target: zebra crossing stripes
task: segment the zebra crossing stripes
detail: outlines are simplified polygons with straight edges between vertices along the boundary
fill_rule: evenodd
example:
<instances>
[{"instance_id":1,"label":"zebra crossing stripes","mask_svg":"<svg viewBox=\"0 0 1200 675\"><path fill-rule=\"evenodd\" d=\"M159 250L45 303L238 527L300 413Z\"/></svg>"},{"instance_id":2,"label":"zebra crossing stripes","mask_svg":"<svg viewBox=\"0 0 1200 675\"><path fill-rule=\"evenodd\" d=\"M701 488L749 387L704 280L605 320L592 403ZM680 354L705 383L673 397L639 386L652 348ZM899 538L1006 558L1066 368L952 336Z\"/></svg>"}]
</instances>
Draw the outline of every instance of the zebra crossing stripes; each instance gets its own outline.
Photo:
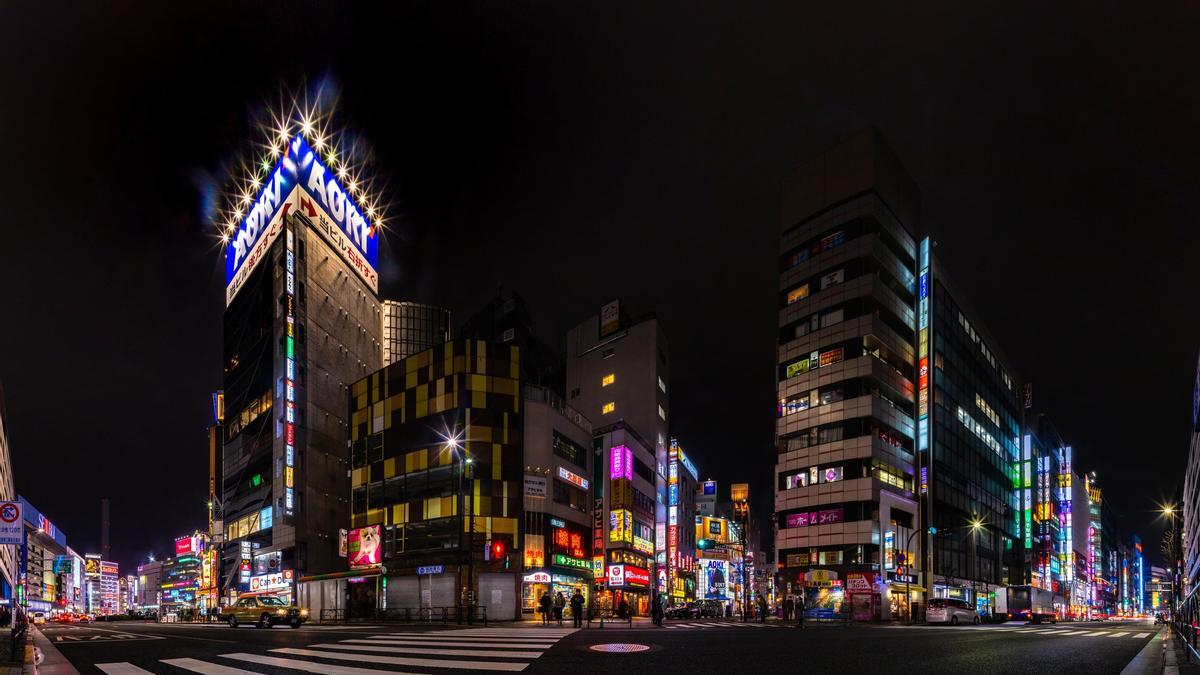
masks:
<instances>
[{"instance_id":1,"label":"zebra crossing stripes","mask_svg":"<svg viewBox=\"0 0 1200 675\"><path fill-rule=\"evenodd\" d=\"M413 674L399 668L416 668L424 672L434 669L457 669L478 672L521 672L561 639L573 633L575 629L530 631L525 629L483 628L410 633L388 633L338 641L309 644L304 648L288 647L268 649L266 654L243 652L221 654L210 660L191 658L163 659L156 663L202 675L261 675L262 670L247 670L256 664L274 673L319 673L323 675L350 675ZM166 672L151 665L120 662L95 664L106 675L153 675Z\"/></svg>"},{"instance_id":2,"label":"zebra crossing stripes","mask_svg":"<svg viewBox=\"0 0 1200 675\"><path fill-rule=\"evenodd\" d=\"M730 622L681 622L677 623L666 623L663 628L673 629L684 628L699 629L722 628L776 628L781 626L777 624Z\"/></svg>"}]
</instances>

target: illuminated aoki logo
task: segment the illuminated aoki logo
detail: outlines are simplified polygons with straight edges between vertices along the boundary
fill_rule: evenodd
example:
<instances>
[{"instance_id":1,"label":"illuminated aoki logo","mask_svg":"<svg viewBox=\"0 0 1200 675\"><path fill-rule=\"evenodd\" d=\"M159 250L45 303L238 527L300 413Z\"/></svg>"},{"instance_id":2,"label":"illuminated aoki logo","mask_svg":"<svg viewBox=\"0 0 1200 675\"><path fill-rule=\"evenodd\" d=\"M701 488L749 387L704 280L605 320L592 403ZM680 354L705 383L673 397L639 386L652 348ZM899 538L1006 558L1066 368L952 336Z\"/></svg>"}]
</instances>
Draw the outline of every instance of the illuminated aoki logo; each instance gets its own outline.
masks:
<instances>
[{"instance_id":1,"label":"illuminated aoki logo","mask_svg":"<svg viewBox=\"0 0 1200 675\"><path fill-rule=\"evenodd\" d=\"M282 187L285 179L282 169L277 167L270 180L256 201L245 221L232 242L233 252L232 270L237 270L259 237L266 229L281 204Z\"/></svg>"}]
</instances>

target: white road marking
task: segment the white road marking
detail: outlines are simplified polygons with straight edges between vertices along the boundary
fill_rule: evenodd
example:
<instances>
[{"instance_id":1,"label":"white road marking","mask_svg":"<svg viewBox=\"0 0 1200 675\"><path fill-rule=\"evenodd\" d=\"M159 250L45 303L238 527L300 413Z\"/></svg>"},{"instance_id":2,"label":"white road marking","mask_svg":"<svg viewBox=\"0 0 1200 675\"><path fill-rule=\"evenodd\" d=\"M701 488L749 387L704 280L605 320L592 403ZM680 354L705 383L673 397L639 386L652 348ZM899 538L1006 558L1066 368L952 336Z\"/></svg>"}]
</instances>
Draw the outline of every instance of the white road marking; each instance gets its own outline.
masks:
<instances>
[{"instance_id":1,"label":"white road marking","mask_svg":"<svg viewBox=\"0 0 1200 675\"><path fill-rule=\"evenodd\" d=\"M95 664L96 667L108 675L154 675L150 672L126 662L116 662L114 663L103 663Z\"/></svg>"},{"instance_id":2,"label":"white road marking","mask_svg":"<svg viewBox=\"0 0 1200 675\"><path fill-rule=\"evenodd\" d=\"M505 642L529 644L540 643L555 643L561 638L540 638L506 637L499 636L491 637L479 637L467 635L457 635L449 636L415 633L413 634L380 634L368 636L369 639L388 640L415 640L448 641L472 640L481 643L494 643Z\"/></svg>"},{"instance_id":3,"label":"white road marking","mask_svg":"<svg viewBox=\"0 0 1200 675\"><path fill-rule=\"evenodd\" d=\"M1108 633L1105 631L1093 631L1091 632L1083 633L1082 636L1102 636Z\"/></svg>"},{"instance_id":4,"label":"white road marking","mask_svg":"<svg viewBox=\"0 0 1200 675\"><path fill-rule=\"evenodd\" d=\"M339 641L344 643L388 646L435 647L460 647L493 648L522 649L538 648L549 649L554 644L506 643L487 643L471 641L428 641L419 639L403 640L357 639Z\"/></svg>"},{"instance_id":5,"label":"white road marking","mask_svg":"<svg viewBox=\"0 0 1200 675\"><path fill-rule=\"evenodd\" d=\"M1132 635L1132 637L1137 638L1142 638L1147 636L1151 634L1151 633L1144 632L1142 633L1137 633Z\"/></svg>"},{"instance_id":6,"label":"white road marking","mask_svg":"<svg viewBox=\"0 0 1200 675\"><path fill-rule=\"evenodd\" d=\"M259 671L250 671L207 662L191 658L180 658L176 659L165 659L160 662L204 675L261 675Z\"/></svg>"},{"instance_id":7,"label":"white road marking","mask_svg":"<svg viewBox=\"0 0 1200 675\"><path fill-rule=\"evenodd\" d=\"M449 649L425 647L381 645L349 645L337 643L319 643L307 646L312 648L340 649L344 650L404 654L402 653L450 656L467 656L538 659L544 652L540 651L491 651L484 649Z\"/></svg>"},{"instance_id":8,"label":"white road marking","mask_svg":"<svg viewBox=\"0 0 1200 675\"><path fill-rule=\"evenodd\" d=\"M219 655L223 658L239 660L307 672L316 673L323 675L378 675L382 672L392 672L373 669L344 666L293 659L280 658L248 653L232 653ZM419 675L414 673L405 673L393 672L393 675Z\"/></svg>"},{"instance_id":9,"label":"white road marking","mask_svg":"<svg viewBox=\"0 0 1200 675\"><path fill-rule=\"evenodd\" d=\"M1127 632L1116 632L1111 634L1110 633L1110 637L1119 637L1123 636L1127 634Z\"/></svg>"},{"instance_id":10,"label":"white road marking","mask_svg":"<svg viewBox=\"0 0 1200 675\"><path fill-rule=\"evenodd\" d=\"M517 672L526 669L528 663L506 663L482 661L425 659L419 658L378 656L374 655L350 654L291 648L281 648L270 650L274 653L330 659L362 662L366 662L379 665L391 665L452 668L470 670L491 670Z\"/></svg>"}]
</instances>

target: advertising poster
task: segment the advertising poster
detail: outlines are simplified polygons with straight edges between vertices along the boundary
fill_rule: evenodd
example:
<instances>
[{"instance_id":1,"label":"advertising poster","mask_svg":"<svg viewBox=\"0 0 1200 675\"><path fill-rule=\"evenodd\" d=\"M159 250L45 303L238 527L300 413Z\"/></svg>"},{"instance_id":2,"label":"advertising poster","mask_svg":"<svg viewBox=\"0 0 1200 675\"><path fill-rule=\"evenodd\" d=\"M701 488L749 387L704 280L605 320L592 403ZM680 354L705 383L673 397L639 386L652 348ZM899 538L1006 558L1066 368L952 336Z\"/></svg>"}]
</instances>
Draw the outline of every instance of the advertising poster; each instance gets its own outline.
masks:
<instances>
[{"instance_id":1,"label":"advertising poster","mask_svg":"<svg viewBox=\"0 0 1200 675\"><path fill-rule=\"evenodd\" d=\"M348 537L348 559L351 567L365 567L380 564L382 552L381 541L381 525L372 525L365 527L350 530Z\"/></svg>"}]
</instances>

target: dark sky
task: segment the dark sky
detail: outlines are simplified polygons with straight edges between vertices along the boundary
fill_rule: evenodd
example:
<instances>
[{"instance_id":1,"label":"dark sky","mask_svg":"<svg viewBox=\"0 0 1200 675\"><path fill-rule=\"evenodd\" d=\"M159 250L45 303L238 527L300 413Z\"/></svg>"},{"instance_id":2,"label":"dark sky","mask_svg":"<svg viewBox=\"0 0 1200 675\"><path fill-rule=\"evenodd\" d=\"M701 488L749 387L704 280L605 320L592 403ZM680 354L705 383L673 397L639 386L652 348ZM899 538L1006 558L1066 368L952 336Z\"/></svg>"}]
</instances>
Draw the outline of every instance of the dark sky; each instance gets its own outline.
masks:
<instances>
[{"instance_id":1,"label":"dark sky","mask_svg":"<svg viewBox=\"0 0 1200 675\"><path fill-rule=\"evenodd\" d=\"M113 498L113 555L126 566L204 521L208 393L219 386L223 274L214 240L202 224L197 177L216 172L249 135L248 114L281 88L328 76L341 87L344 117L375 147L376 166L391 182L393 230L381 276L390 295L446 304L461 318L504 286L525 295L546 338L554 339L612 297L660 315L672 342L672 428L706 473L721 481L752 480L763 512L771 503L778 181L792 166L866 125L883 131L922 189L924 221L955 277L1069 441L1082 469L1096 469L1128 527L1157 542L1151 507L1182 481L1197 347L1196 284L1200 97L1194 72L1195 7L1104 3L971 7L969 2L864 4L634 3L627 9L608 3L392 3L381 9L293 3L5 3L0 6L0 136L3 140L0 359L18 490L64 529L77 552L97 550L99 498Z\"/></svg>"}]
</instances>

